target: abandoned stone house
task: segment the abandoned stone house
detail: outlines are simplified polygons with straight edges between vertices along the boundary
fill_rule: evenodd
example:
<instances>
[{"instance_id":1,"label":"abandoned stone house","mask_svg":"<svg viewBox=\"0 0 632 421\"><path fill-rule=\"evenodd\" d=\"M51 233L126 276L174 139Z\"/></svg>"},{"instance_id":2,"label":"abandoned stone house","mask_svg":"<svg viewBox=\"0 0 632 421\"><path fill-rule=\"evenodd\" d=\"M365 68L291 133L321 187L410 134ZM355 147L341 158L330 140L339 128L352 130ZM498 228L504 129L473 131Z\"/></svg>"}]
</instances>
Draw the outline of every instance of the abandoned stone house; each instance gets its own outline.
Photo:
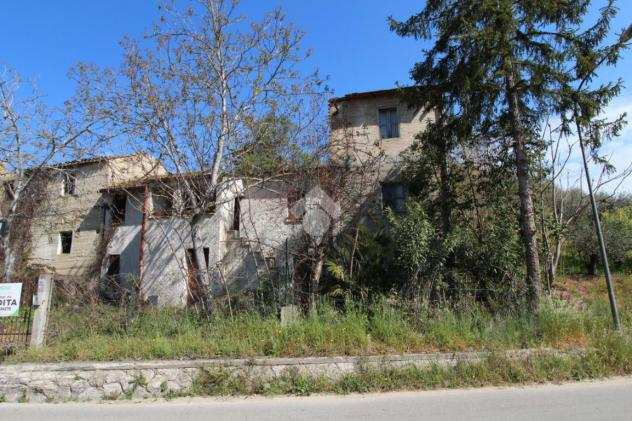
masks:
<instances>
[{"instance_id":1,"label":"abandoned stone house","mask_svg":"<svg viewBox=\"0 0 632 421\"><path fill-rule=\"evenodd\" d=\"M178 190L178 178L166 171L159 162L145 154L116 157L103 157L59 165L59 178L49 186L47 210L33 222L29 263L49 266L60 277L96 277L109 283L105 293L113 299L118 299L118 291L136 291L144 301L162 306L183 306L195 301L195 274L213 268L211 285L214 296L257 288L262 278L290 279L294 270L293 249L304 228L292 212L295 200L289 198L288 186L282 182L259 183L237 177L223 180L216 193L213 208L197 223L196 248L203 253L205 269L196 266L190 220L174 200L173 192ZM406 196L406 187L398 181L397 164L400 154L408 148L433 115L421 109L411 109L399 99L397 89L351 94L330 101L331 138L329 151L333 162L347 166L358 166L368 163L376 181L361 188L377 191L383 205L402 210ZM319 204L320 199L307 194L301 201ZM171 194L164 194L165 187L171 188Z\"/></svg>"},{"instance_id":2,"label":"abandoned stone house","mask_svg":"<svg viewBox=\"0 0 632 421\"><path fill-rule=\"evenodd\" d=\"M43 191L38 192L39 199L34 205L38 208L34 217L28 221L30 225L30 238L26 259L28 264L45 266L53 270L59 277L78 278L90 276L99 265L97 253L100 242L105 210L100 189L112 184L139 178L148 173L164 171L160 163L144 154L92 158L68 162L51 167ZM2 184L2 196L5 201L11 200L10 185L12 181L10 177L5 177Z\"/></svg>"}]
</instances>

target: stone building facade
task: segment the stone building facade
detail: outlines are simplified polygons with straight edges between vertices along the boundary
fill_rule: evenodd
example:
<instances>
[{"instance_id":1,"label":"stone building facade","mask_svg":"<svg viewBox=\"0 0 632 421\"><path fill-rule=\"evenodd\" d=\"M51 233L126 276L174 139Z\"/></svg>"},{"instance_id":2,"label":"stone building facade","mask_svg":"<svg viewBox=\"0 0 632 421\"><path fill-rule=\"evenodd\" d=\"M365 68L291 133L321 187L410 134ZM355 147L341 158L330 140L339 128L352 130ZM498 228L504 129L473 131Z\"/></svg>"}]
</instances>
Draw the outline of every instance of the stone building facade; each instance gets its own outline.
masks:
<instances>
[{"instance_id":1,"label":"stone building facade","mask_svg":"<svg viewBox=\"0 0 632 421\"><path fill-rule=\"evenodd\" d=\"M361 179L357 183L364 185L364 195L376 198L365 205L365 209L371 209L376 213L386 206L397 212L403 212L407 193L406 184L402 182L400 174L402 161L401 157L413 144L417 135L425 130L428 124L436 118L435 111L417 107L410 107L401 97L401 91L396 89L354 93L330 100L329 105L331 136L329 149L333 162L352 168L361 167Z\"/></svg>"},{"instance_id":2,"label":"stone building facade","mask_svg":"<svg viewBox=\"0 0 632 421\"><path fill-rule=\"evenodd\" d=\"M383 157L383 164L380 169L384 179L398 162L401 154L411 146L417 135L424 130L429 121L434 121L435 117L434 112L420 108L412 108L400 98L399 90L393 89L350 94L330 100L329 108L331 129L330 149L333 160L340 162L346 162L352 165L360 165L368 160Z\"/></svg>"},{"instance_id":3,"label":"stone building facade","mask_svg":"<svg viewBox=\"0 0 632 421\"><path fill-rule=\"evenodd\" d=\"M46 266L54 270L58 277L100 279L106 297L117 300L126 292L137 293L142 300L160 306L184 306L195 301L196 280L200 272L207 273L214 297L257 289L265 279L274 279L279 283L289 283L295 271L295 253L305 232L300 220L292 215L296 199L291 197L289 184L282 181L264 183L240 178L224 179L216 191L213 208L196 220L197 233L196 250L193 249L191 218L181 211L174 211L179 196L176 176L167 172L159 162L144 154L116 157L105 157L67 163L55 167L57 174L48 185L45 207L33 222L29 263ZM398 180L397 167L400 155L411 146L416 136L434 117L434 113L409 107L400 99L398 89L350 94L330 101L331 138L329 152L337 168L353 168L364 177L356 182L367 197L375 193L379 200L368 200L379 212L384 205L402 211L406 195L405 186ZM321 199L308 196L301 198L303 208L311 203L322 208ZM162 194L165 185L170 187L170 198ZM199 255L204 255L203 267L199 267ZM356 170L365 165L367 170Z\"/></svg>"},{"instance_id":4,"label":"stone building facade","mask_svg":"<svg viewBox=\"0 0 632 421\"><path fill-rule=\"evenodd\" d=\"M104 204L100 190L111 184L139 178L151 173L165 171L160 163L145 154L135 154L123 156L99 157L74 161L56 165L46 169L45 181L38 194L42 198L34 205L38 207L33 217L28 220L30 227L29 249L24 257L27 264L45 266L52 270L61 278L81 278L91 276L99 265L97 251L99 246L105 212ZM12 180L9 174L3 184L2 196L4 200L10 200L7 186Z\"/></svg>"}]
</instances>

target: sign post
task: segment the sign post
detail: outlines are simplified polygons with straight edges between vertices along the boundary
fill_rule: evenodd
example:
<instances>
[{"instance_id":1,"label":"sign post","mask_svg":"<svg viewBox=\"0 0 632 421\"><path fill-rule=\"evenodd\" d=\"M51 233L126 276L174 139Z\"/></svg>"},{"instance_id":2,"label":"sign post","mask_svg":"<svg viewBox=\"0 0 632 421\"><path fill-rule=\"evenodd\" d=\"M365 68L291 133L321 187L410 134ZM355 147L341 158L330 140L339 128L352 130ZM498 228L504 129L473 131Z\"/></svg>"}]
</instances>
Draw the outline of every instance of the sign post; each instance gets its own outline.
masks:
<instances>
[{"instance_id":1,"label":"sign post","mask_svg":"<svg viewBox=\"0 0 632 421\"><path fill-rule=\"evenodd\" d=\"M19 312L21 297L22 283L0 283L0 317L13 317L18 316Z\"/></svg>"}]
</instances>

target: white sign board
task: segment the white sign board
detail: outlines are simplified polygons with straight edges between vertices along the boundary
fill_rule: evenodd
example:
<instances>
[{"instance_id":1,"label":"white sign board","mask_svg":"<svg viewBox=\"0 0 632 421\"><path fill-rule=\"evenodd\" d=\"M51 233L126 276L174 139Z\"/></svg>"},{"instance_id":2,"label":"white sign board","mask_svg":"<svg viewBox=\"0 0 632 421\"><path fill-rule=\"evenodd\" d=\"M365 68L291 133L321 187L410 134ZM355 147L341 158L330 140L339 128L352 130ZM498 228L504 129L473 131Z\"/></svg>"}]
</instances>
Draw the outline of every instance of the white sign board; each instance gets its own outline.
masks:
<instances>
[{"instance_id":1,"label":"white sign board","mask_svg":"<svg viewBox=\"0 0 632 421\"><path fill-rule=\"evenodd\" d=\"M20 303L21 295L22 283L0 283L0 317L9 317L18 315Z\"/></svg>"}]
</instances>

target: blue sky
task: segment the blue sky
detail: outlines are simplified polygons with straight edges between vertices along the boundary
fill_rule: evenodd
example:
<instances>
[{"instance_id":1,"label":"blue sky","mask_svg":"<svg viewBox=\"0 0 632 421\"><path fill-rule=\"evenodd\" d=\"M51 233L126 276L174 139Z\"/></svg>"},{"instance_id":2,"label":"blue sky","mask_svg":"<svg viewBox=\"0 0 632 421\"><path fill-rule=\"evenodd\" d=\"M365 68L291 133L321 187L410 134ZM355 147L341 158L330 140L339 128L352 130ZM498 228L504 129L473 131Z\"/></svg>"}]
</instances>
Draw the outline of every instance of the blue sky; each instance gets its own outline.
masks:
<instances>
[{"instance_id":1,"label":"blue sky","mask_svg":"<svg viewBox=\"0 0 632 421\"><path fill-rule=\"evenodd\" d=\"M1 0L0 15L3 19L0 28L0 63L12 66L24 76L34 79L50 104L59 104L72 93L73 86L66 76L68 68L78 61L92 62L104 66L117 66L120 58L119 41L125 34L137 39L146 32L158 15L156 2L149 0L118 0L96 1L62 0ZM390 15L403 19L423 7L423 1L400 0L242 0L243 13L256 16L277 5L284 9L289 20L306 33L304 46L313 50L313 57L304 65L307 71L318 67L322 75L329 77L329 85L337 95L353 92L393 87L396 82L407 83L409 67L421 56L423 45L420 41L399 38L388 30L386 18ZM618 110L632 110L632 50L616 69L610 69L603 74L606 79L621 77L630 83L614 106ZM628 164L632 158L632 130L628 129L617 143L607 149L619 167ZM632 21L632 7L625 7L628 0L620 0L621 11L614 23L614 28L619 28ZM595 1L595 6L603 5L603 1ZM632 181L626 189L632 192Z\"/></svg>"}]
</instances>

